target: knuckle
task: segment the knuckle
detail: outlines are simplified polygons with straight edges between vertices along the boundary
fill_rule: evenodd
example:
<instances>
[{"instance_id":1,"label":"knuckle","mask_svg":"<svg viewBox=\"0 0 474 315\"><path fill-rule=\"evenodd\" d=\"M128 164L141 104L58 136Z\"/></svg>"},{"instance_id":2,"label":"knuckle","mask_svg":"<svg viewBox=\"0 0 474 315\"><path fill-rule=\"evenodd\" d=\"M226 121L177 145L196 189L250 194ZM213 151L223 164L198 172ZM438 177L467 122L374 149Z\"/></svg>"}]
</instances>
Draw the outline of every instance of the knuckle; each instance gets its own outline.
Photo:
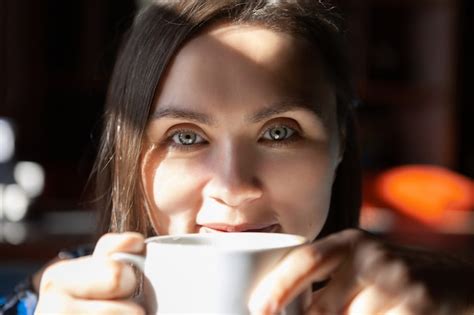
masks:
<instances>
[{"instance_id":1,"label":"knuckle","mask_svg":"<svg viewBox=\"0 0 474 315\"><path fill-rule=\"evenodd\" d=\"M119 234L117 233L107 233L103 235L102 235L97 242L96 247L102 247L107 244L114 238Z\"/></svg>"},{"instance_id":2,"label":"knuckle","mask_svg":"<svg viewBox=\"0 0 474 315\"><path fill-rule=\"evenodd\" d=\"M367 238L366 234L362 231L358 229L353 228L349 228L351 229L344 230L341 235L342 237L351 239L356 243L357 243Z\"/></svg>"},{"instance_id":3,"label":"knuckle","mask_svg":"<svg viewBox=\"0 0 474 315\"><path fill-rule=\"evenodd\" d=\"M430 294L429 290L425 285L420 283L417 283L410 286L406 292L407 298L406 304L408 309L417 314L431 314L437 308L434 300Z\"/></svg>"},{"instance_id":4,"label":"knuckle","mask_svg":"<svg viewBox=\"0 0 474 315\"><path fill-rule=\"evenodd\" d=\"M143 245L144 240L144 236L142 234L134 232L127 232L121 235L121 240L122 246L128 249L135 248L136 250L138 246L140 250Z\"/></svg>"},{"instance_id":5,"label":"knuckle","mask_svg":"<svg viewBox=\"0 0 474 315\"><path fill-rule=\"evenodd\" d=\"M396 258L391 260L380 268L378 269L378 273L374 280L375 284L384 289L384 290L393 294L397 294L404 291L412 285L413 281L409 267L405 263L404 261L398 258Z\"/></svg>"},{"instance_id":6,"label":"knuckle","mask_svg":"<svg viewBox=\"0 0 474 315\"><path fill-rule=\"evenodd\" d=\"M105 282L106 284L104 290L107 294L121 296L125 296L131 293L136 286L137 281L135 274L133 270L130 266L115 262L108 262L109 267L106 268L106 278Z\"/></svg>"},{"instance_id":7,"label":"knuckle","mask_svg":"<svg viewBox=\"0 0 474 315\"><path fill-rule=\"evenodd\" d=\"M385 247L381 242L374 239L367 238L363 237L365 238L360 238L358 242L356 244L356 248L357 250L366 252L370 254L373 252L386 252L386 248Z\"/></svg>"},{"instance_id":8,"label":"knuckle","mask_svg":"<svg viewBox=\"0 0 474 315\"><path fill-rule=\"evenodd\" d=\"M430 294L428 289L425 285L420 283L417 283L412 285L408 291L414 303L418 305L429 306L433 304L433 300Z\"/></svg>"},{"instance_id":9,"label":"knuckle","mask_svg":"<svg viewBox=\"0 0 474 315\"><path fill-rule=\"evenodd\" d=\"M313 245L308 245L297 249L293 258L294 263L301 268L311 270L316 266L320 265L323 260L325 259L326 253L317 246Z\"/></svg>"},{"instance_id":10,"label":"knuckle","mask_svg":"<svg viewBox=\"0 0 474 315\"><path fill-rule=\"evenodd\" d=\"M61 270L63 266L66 262L61 261L53 264L47 267L46 268L43 273L41 277L40 290L40 292L46 292L50 291L56 287L56 282L60 280L61 278Z\"/></svg>"},{"instance_id":11,"label":"knuckle","mask_svg":"<svg viewBox=\"0 0 474 315\"><path fill-rule=\"evenodd\" d=\"M117 233L115 233L109 232L104 234L99 238L98 243L106 241L111 238L112 238L119 234Z\"/></svg>"},{"instance_id":12,"label":"knuckle","mask_svg":"<svg viewBox=\"0 0 474 315\"><path fill-rule=\"evenodd\" d=\"M46 292L50 290L54 287L54 266L48 266L43 273L41 280L40 287L40 293L42 293Z\"/></svg>"},{"instance_id":13,"label":"knuckle","mask_svg":"<svg viewBox=\"0 0 474 315\"><path fill-rule=\"evenodd\" d=\"M107 282L106 290L109 292L115 292L120 289L121 286L124 266L114 263L110 263L107 269L106 276L106 284Z\"/></svg>"},{"instance_id":14,"label":"knuckle","mask_svg":"<svg viewBox=\"0 0 474 315\"><path fill-rule=\"evenodd\" d=\"M398 282L403 283L409 283L411 278L410 271L407 265L403 261L399 259L395 259L395 260L391 262L387 272L393 275L395 279L398 279Z\"/></svg>"},{"instance_id":15,"label":"knuckle","mask_svg":"<svg viewBox=\"0 0 474 315\"><path fill-rule=\"evenodd\" d=\"M121 251L130 252L128 251L139 252L143 251L144 247L144 237L142 234L135 232L127 232L123 233L108 233L103 235L98 241L95 247L94 256L105 256L109 255L114 252Z\"/></svg>"},{"instance_id":16,"label":"knuckle","mask_svg":"<svg viewBox=\"0 0 474 315\"><path fill-rule=\"evenodd\" d=\"M321 253L317 247L315 246L310 245L308 246L304 246L299 249L298 248L298 253L301 258L307 261L316 261L320 259Z\"/></svg>"},{"instance_id":17,"label":"knuckle","mask_svg":"<svg viewBox=\"0 0 474 315\"><path fill-rule=\"evenodd\" d=\"M362 270L370 272L380 268L390 262L391 258L388 252L379 244L375 242L369 241L371 242L366 242L359 247L356 254L357 258L356 259L358 263L362 266Z\"/></svg>"}]
</instances>

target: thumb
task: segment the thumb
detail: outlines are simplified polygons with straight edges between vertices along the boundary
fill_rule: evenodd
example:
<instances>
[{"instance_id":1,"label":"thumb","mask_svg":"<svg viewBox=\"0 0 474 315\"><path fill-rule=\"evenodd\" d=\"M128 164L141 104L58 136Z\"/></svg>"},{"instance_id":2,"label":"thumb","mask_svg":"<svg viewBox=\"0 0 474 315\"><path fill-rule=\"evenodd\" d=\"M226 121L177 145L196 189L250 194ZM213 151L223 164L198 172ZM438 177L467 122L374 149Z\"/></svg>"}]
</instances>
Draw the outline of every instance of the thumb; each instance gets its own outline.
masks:
<instances>
[{"instance_id":1,"label":"thumb","mask_svg":"<svg viewBox=\"0 0 474 315\"><path fill-rule=\"evenodd\" d=\"M108 256L113 253L117 252L140 253L144 252L144 237L142 234L134 232L126 232L122 233L109 233L102 236L97 243L94 250L93 255L95 257L104 257Z\"/></svg>"}]
</instances>

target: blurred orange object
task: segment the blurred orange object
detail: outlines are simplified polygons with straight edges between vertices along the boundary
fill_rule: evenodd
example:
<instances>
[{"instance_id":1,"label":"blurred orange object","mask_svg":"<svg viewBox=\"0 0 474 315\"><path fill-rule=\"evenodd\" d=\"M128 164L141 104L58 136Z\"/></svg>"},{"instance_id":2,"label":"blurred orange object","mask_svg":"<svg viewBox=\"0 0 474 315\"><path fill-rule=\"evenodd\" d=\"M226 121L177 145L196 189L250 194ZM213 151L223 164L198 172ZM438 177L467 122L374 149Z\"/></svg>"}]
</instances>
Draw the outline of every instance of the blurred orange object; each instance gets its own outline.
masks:
<instances>
[{"instance_id":1,"label":"blurred orange object","mask_svg":"<svg viewBox=\"0 0 474 315\"><path fill-rule=\"evenodd\" d=\"M448 226L452 227L457 224L462 224L462 220L469 215L468 210L474 210L474 182L473 180L448 169L439 166L417 165L407 165L405 166L397 167L381 173L375 180L375 192L378 196L386 205L435 228L443 228L443 226ZM449 214L454 212L457 214L453 216Z\"/></svg>"}]
</instances>

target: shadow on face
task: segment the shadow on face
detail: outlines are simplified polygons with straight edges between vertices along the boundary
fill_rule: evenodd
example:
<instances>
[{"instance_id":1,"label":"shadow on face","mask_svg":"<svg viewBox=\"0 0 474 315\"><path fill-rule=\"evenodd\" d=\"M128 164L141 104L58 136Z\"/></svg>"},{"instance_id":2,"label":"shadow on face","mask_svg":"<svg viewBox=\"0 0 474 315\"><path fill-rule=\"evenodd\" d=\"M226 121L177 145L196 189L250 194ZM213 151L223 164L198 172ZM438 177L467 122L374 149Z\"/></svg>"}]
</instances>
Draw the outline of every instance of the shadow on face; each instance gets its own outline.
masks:
<instances>
[{"instance_id":1,"label":"shadow on face","mask_svg":"<svg viewBox=\"0 0 474 315\"><path fill-rule=\"evenodd\" d=\"M319 233L326 219L335 171L340 160L337 126L335 91L325 76L317 48L302 39L255 25L239 25L222 22L210 26L187 42L172 59L158 85L151 117L147 125L142 165L142 179L148 206L148 212L155 231L160 234L220 231L270 230L281 232L300 234L312 239Z\"/></svg>"}]
</instances>

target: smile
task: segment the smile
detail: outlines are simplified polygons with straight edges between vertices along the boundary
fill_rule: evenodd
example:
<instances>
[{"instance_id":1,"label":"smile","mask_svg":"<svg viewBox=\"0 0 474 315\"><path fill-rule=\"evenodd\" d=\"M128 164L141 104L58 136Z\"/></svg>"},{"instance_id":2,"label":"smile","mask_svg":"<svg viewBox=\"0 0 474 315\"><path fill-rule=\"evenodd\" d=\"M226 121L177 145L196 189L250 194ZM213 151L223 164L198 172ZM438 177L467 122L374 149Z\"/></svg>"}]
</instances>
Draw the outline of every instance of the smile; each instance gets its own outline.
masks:
<instances>
[{"instance_id":1,"label":"smile","mask_svg":"<svg viewBox=\"0 0 474 315\"><path fill-rule=\"evenodd\" d=\"M278 231L281 225L277 224L242 224L238 225L218 224L203 224L198 231L201 233L214 233L237 232L260 232L273 233Z\"/></svg>"}]
</instances>

